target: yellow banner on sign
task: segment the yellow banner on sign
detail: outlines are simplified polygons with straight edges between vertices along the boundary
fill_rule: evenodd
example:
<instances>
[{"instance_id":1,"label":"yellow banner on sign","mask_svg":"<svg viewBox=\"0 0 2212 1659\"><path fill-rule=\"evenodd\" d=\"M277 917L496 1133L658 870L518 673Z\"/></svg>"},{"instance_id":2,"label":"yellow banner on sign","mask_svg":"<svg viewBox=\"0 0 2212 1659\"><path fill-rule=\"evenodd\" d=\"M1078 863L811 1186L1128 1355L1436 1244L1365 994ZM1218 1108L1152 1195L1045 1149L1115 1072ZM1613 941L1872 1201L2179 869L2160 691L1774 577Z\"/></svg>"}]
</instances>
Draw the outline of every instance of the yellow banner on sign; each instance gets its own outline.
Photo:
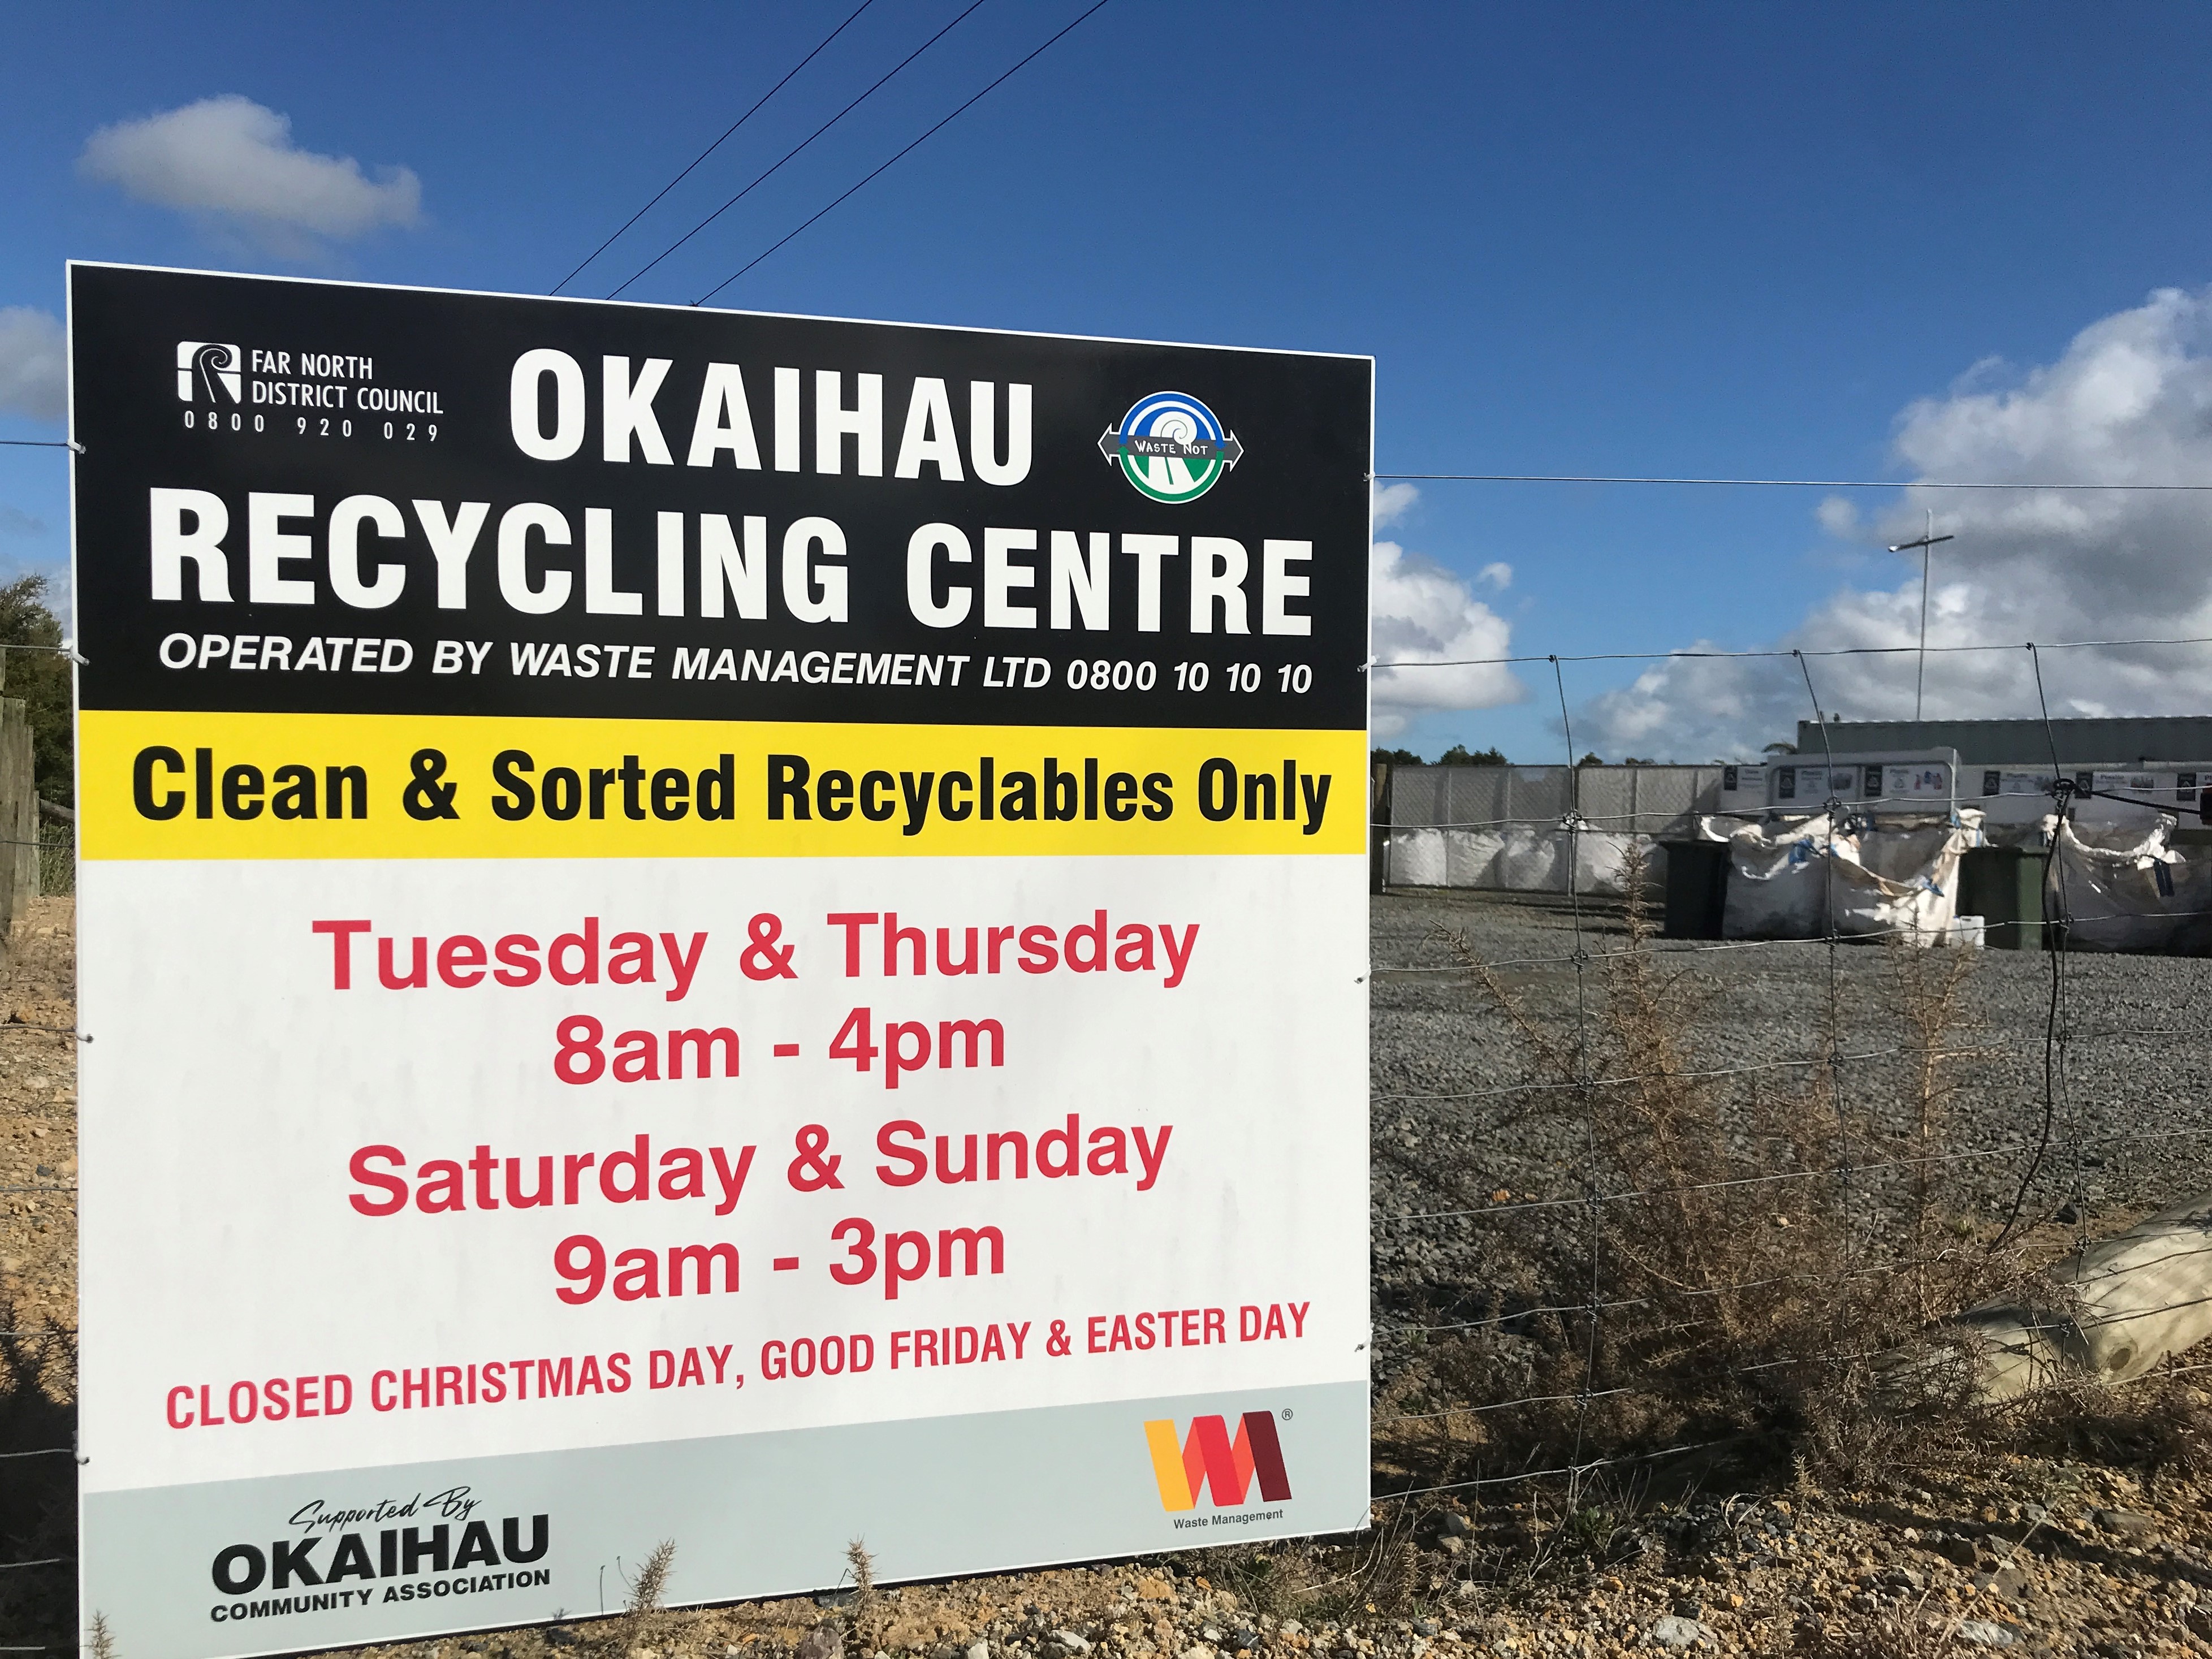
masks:
<instances>
[{"instance_id":1,"label":"yellow banner on sign","mask_svg":"<svg viewBox=\"0 0 2212 1659\"><path fill-rule=\"evenodd\" d=\"M929 726L92 710L79 714L81 856L96 860L1103 855L1345 854L1364 850L1366 734L1355 731Z\"/></svg>"}]
</instances>

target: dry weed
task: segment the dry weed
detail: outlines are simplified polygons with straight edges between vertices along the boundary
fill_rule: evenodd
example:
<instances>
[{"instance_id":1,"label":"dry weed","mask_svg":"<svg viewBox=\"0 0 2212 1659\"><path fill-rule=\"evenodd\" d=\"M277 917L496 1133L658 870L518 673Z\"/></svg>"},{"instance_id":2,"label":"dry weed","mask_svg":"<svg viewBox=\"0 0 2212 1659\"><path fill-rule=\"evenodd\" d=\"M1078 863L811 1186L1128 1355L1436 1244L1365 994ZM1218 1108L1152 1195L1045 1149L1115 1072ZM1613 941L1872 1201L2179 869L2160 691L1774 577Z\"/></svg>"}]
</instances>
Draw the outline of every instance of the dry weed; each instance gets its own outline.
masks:
<instances>
[{"instance_id":1,"label":"dry weed","mask_svg":"<svg viewBox=\"0 0 2212 1659\"><path fill-rule=\"evenodd\" d=\"M663 1606L676 1549L675 1542L665 1540L657 1544L626 1581L627 1595L624 1613L615 1623L606 1650L618 1659L648 1644L663 1620Z\"/></svg>"},{"instance_id":2,"label":"dry weed","mask_svg":"<svg viewBox=\"0 0 2212 1659\"><path fill-rule=\"evenodd\" d=\"M1208 1556L1204 1571L1237 1595L1240 1604L1255 1616L1304 1618L1322 1595L1334 1587L1334 1576L1324 1570L1318 1546L1308 1541L1281 1545L1236 1547Z\"/></svg>"},{"instance_id":3,"label":"dry weed","mask_svg":"<svg viewBox=\"0 0 2212 1659\"><path fill-rule=\"evenodd\" d=\"M861 1650L873 1651L882 1634L882 1627L886 1621L876 1583L872 1556L863 1540L855 1538L848 1544L847 1559L854 1583L854 1596L848 1610L850 1627Z\"/></svg>"},{"instance_id":4,"label":"dry weed","mask_svg":"<svg viewBox=\"0 0 2212 1659\"><path fill-rule=\"evenodd\" d=\"M1700 1007L1711 990L1650 949L1656 930L1638 866L1626 872L1627 945L1589 966L1589 1018L1565 1030L1540 1018L1459 934L1443 941L1513 1032L1532 1079L1551 1085L1522 1111L1571 1127L1589 1202L1501 1214L1491 1282L1468 1294L1491 1305L1474 1329L1428 1347L1386 1393L1386 1406L1424 1417L1396 1435L1401 1460L1441 1479L1595 1462L1681 1443L1723 1441L1862 1480L1964 1447L1972 1359L1924 1341L1930 1322L2021 1281L2017 1252L1984 1249L1960 1236L1967 1200L1954 1186L1949 1102L1960 1063L1975 1054L1960 1008L1973 955L1885 944L1882 1000L1902 1063L1864 1070L1845 1065L1833 1026L1821 1035L1822 1063L1725 1075L1697 1052ZM1611 1525L1604 1507L1571 1500L1551 1547L1601 1551Z\"/></svg>"},{"instance_id":5,"label":"dry weed","mask_svg":"<svg viewBox=\"0 0 2212 1659\"><path fill-rule=\"evenodd\" d=\"M2112 1387L2069 1378L2045 1389L2013 1408L2014 1436L2027 1449L2118 1468L2135 1468L2158 1475L2196 1475L2212 1468L2212 1400L2178 1378L2154 1372L2136 1382Z\"/></svg>"}]
</instances>

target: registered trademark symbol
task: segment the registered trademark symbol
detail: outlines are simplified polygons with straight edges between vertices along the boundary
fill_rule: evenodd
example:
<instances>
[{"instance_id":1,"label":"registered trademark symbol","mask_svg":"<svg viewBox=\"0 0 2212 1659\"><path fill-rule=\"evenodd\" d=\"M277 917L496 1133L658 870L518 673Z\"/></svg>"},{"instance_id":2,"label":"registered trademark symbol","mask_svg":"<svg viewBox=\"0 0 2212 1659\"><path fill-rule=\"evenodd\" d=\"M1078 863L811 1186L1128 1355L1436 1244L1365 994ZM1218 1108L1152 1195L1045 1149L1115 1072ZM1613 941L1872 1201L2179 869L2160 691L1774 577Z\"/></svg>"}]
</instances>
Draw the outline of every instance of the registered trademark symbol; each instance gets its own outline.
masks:
<instances>
[{"instance_id":1,"label":"registered trademark symbol","mask_svg":"<svg viewBox=\"0 0 2212 1659\"><path fill-rule=\"evenodd\" d=\"M1282 1414L1285 1421L1291 1420L1294 1416L1294 1411L1286 1408Z\"/></svg>"}]
</instances>

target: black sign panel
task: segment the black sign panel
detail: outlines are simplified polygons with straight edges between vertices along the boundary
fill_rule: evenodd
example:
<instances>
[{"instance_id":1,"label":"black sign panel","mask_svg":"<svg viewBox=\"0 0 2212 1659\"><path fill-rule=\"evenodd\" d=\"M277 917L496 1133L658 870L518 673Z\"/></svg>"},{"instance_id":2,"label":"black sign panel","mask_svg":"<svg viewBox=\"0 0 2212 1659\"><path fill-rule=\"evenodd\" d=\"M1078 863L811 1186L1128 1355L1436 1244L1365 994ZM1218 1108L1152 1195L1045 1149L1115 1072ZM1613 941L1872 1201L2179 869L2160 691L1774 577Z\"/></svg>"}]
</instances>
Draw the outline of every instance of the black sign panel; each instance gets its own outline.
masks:
<instances>
[{"instance_id":1,"label":"black sign panel","mask_svg":"<svg viewBox=\"0 0 2212 1659\"><path fill-rule=\"evenodd\" d=\"M78 265L71 266L79 641L86 708L562 714L578 716L1354 729L1365 726L1371 360Z\"/></svg>"}]
</instances>

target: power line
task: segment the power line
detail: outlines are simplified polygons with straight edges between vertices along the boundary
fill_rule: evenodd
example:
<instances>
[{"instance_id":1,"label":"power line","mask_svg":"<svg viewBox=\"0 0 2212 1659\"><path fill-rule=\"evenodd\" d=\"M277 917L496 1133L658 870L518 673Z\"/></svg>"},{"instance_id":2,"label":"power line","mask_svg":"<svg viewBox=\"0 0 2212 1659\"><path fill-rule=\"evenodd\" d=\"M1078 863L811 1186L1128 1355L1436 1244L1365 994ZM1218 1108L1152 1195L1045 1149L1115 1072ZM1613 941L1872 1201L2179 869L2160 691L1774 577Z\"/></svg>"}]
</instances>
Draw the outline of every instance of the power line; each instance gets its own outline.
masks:
<instances>
[{"instance_id":1,"label":"power line","mask_svg":"<svg viewBox=\"0 0 2212 1659\"><path fill-rule=\"evenodd\" d=\"M1376 659L1370 666L1389 669L1592 661L1815 658L1884 654L1911 654L1920 649L1916 645L1802 649L1709 650L1691 649L1571 654L1551 653L1455 659ZM1974 642L1925 647L1929 653L1951 653L2020 650L2050 650L2212 645L2212 635L2041 642L2026 641Z\"/></svg>"},{"instance_id":2,"label":"power line","mask_svg":"<svg viewBox=\"0 0 2212 1659\"><path fill-rule=\"evenodd\" d=\"M693 303L702 305L782 247L935 134L1106 5L1109 0L1097 0L1086 10L958 107L805 222Z\"/></svg>"},{"instance_id":3,"label":"power line","mask_svg":"<svg viewBox=\"0 0 2212 1659\"><path fill-rule=\"evenodd\" d=\"M1876 480L1607 475L1552 475L1378 472L1371 476L1376 480L1756 487L1803 489L1904 489L2200 492L2212 491L2212 483L2015 483L1984 481Z\"/></svg>"},{"instance_id":4,"label":"power line","mask_svg":"<svg viewBox=\"0 0 2212 1659\"><path fill-rule=\"evenodd\" d=\"M555 296L709 156L872 5L875 0L861 0L861 3L812 50L639 210L549 291Z\"/></svg>"},{"instance_id":5,"label":"power line","mask_svg":"<svg viewBox=\"0 0 2212 1659\"><path fill-rule=\"evenodd\" d=\"M975 1L820 127L789 151L606 296L614 299L682 246L845 118L983 4L985 0Z\"/></svg>"}]
</instances>

